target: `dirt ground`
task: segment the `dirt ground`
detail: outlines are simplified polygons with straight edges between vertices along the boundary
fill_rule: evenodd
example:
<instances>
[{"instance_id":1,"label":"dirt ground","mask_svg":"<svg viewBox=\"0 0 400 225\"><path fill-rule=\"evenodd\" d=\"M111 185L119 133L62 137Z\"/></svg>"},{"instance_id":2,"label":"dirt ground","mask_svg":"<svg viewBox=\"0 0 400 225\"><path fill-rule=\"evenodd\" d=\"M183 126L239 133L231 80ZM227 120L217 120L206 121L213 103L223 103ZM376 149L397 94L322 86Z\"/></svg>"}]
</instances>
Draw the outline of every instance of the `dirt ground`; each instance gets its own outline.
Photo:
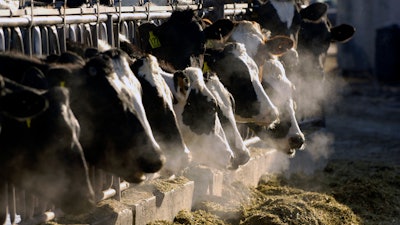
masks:
<instances>
[{"instance_id":1,"label":"dirt ground","mask_svg":"<svg viewBox=\"0 0 400 225\"><path fill-rule=\"evenodd\" d=\"M396 225L400 224L400 86L389 87L378 84L372 76L356 77L358 76L343 77L333 68L331 75L345 84L335 93L341 96L335 105L330 105L326 113L326 128L306 135L309 143L304 151L298 151L293 159L286 159L278 155L277 159L285 162L284 166L280 166L275 172L266 174L257 187L246 187L239 183L227 186L222 198L214 198L204 202L191 212L181 212L175 219L174 223L158 221L151 224L245 224L249 225L258 224L313 224Z\"/></svg>"}]
</instances>

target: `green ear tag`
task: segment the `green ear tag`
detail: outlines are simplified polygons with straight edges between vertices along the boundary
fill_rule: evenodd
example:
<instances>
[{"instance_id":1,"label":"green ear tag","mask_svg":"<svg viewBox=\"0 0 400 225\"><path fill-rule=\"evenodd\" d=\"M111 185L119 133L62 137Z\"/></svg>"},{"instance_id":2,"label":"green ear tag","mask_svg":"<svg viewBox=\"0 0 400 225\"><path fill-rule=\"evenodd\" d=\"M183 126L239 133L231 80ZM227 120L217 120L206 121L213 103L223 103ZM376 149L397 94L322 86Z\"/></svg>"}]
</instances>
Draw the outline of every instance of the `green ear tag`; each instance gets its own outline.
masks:
<instances>
[{"instance_id":1,"label":"green ear tag","mask_svg":"<svg viewBox=\"0 0 400 225\"><path fill-rule=\"evenodd\" d=\"M26 122L27 127L30 128L31 126L31 119L27 119Z\"/></svg>"},{"instance_id":2,"label":"green ear tag","mask_svg":"<svg viewBox=\"0 0 400 225\"><path fill-rule=\"evenodd\" d=\"M61 81L60 83L60 87L65 87L65 81Z\"/></svg>"},{"instance_id":3,"label":"green ear tag","mask_svg":"<svg viewBox=\"0 0 400 225\"><path fill-rule=\"evenodd\" d=\"M214 46L213 41L209 40L207 40L206 43L206 48L214 48Z\"/></svg>"},{"instance_id":4,"label":"green ear tag","mask_svg":"<svg viewBox=\"0 0 400 225\"><path fill-rule=\"evenodd\" d=\"M151 30L149 33L150 37L149 35L149 42L152 48L155 49L153 48L157 48L161 47L161 44L157 36L155 35L154 34Z\"/></svg>"},{"instance_id":5,"label":"green ear tag","mask_svg":"<svg viewBox=\"0 0 400 225\"><path fill-rule=\"evenodd\" d=\"M205 63L204 61L203 66L203 70L202 68L203 72L204 73L210 72L210 69L206 61Z\"/></svg>"}]
</instances>

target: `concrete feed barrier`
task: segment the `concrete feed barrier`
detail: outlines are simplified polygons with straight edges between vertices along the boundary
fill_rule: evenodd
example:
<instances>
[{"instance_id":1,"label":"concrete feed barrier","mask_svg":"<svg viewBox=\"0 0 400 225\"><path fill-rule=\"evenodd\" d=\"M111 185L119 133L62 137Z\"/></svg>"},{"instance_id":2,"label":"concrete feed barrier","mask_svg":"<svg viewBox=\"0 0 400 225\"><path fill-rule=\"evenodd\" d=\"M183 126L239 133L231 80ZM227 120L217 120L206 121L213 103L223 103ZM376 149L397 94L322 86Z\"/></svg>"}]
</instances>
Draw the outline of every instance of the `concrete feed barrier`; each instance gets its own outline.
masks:
<instances>
[{"instance_id":1,"label":"concrete feed barrier","mask_svg":"<svg viewBox=\"0 0 400 225\"><path fill-rule=\"evenodd\" d=\"M64 217L54 220L58 223L50 222L46 224L53 225L57 224L64 225L73 223L78 224L103 225L145 225L151 222L159 220L172 221L179 211L183 210L190 211L195 204L212 196L221 196L224 185L228 185L234 182L238 181L247 186L256 186L260 178L265 174L269 172L274 159L273 155L276 150L263 148L250 148L252 156L248 163L233 171L221 171L200 166L189 168L184 174L184 176L168 180L157 179L137 185L134 185L122 192L121 201L110 199L101 201L96 209L89 214L72 218Z\"/></svg>"}]
</instances>

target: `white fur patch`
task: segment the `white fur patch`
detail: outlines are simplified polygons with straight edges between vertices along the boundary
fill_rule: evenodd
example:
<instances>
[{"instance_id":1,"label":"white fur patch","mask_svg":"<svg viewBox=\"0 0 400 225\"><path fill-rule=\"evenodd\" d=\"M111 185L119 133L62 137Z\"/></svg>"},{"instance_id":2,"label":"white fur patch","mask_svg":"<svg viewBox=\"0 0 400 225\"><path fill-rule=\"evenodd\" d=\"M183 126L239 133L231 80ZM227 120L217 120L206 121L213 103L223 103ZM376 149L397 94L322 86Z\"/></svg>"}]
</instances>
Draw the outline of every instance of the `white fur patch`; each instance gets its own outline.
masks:
<instances>
[{"instance_id":1,"label":"white fur patch","mask_svg":"<svg viewBox=\"0 0 400 225\"><path fill-rule=\"evenodd\" d=\"M164 101L168 106L172 111L173 109L172 101L173 97L171 90L168 86L166 82L163 78L161 74L161 69L159 66L157 59L152 55L148 55L144 61L144 65L139 68L138 75L142 77L148 81L151 85L157 89L158 95L164 99Z\"/></svg>"},{"instance_id":2,"label":"white fur patch","mask_svg":"<svg viewBox=\"0 0 400 225\"><path fill-rule=\"evenodd\" d=\"M132 111L137 117L141 123L152 142L154 147L160 148L153 135L149 122L148 122L144 107L142 103L142 92L141 85L139 81L135 76L130 68L127 59L124 57L117 59L113 59L113 66L115 73L107 77L110 81L110 82L118 92L124 98L129 97L130 101L133 105L129 104L128 106L130 111Z\"/></svg>"},{"instance_id":3,"label":"white fur patch","mask_svg":"<svg viewBox=\"0 0 400 225\"><path fill-rule=\"evenodd\" d=\"M234 47L231 52L243 61L248 67L250 75L250 78L257 96L258 100L261 104L260 114L254 118L258 123L270 123L276 118L269 118L265 115L267 112L274 111L278 113L276 106L272 102L269 97L265 92L263 88L259 79L259 70L257 65L254 60L250 57L246 51L244 44L240 43L233 43ZM242 118L236 115L237 122L248 122L246 118Z\"/></svg>"},{"instance_id":4,"label":"white fur patch","mask_svg":"<svg viewBox=\"0 0 400 225\"><path fill-rule=\"evenodd\" d=\"M239 42L239 43L243 43L247 52L251 57L255 56L258 50L260 45L264 44L265 37L262 32L259 24L255 22L249 21L243 20L245 21L238 21L230 36L230 41Z\"/></svg>"},{"instance_id":5,"label":"white fur patch","mask_svg":"<svg viewBox=\"0 0 400 225\"><path fill-rule=\"evenodd\" d=\"M291 28L290 27L292 24L293 19L295 10L293 1L283 1L271 0L271 4L273 5L276 10L279 17L281 21L287 24L287 28Z\"/></svg>"},{"instance_id":6,"label":"white fur patch","mask_svg":"<svg viewBox=\"0 0 400 225\"><path fill-rule=\"evenodd\" d=\"M233 96L231 94L220 81L218 77L216 76L211 76L206 84L207 87L213 95L217 101L217 103L219 107L224 115L229 121L232 126L232 132L234 136L235 144L236 149L241 149L244 151L248 150L247 149L242 137L241 136L237 126L234 114L234 107L231 101L231 97L233 100Z\"/></svg>"}]
</instances>

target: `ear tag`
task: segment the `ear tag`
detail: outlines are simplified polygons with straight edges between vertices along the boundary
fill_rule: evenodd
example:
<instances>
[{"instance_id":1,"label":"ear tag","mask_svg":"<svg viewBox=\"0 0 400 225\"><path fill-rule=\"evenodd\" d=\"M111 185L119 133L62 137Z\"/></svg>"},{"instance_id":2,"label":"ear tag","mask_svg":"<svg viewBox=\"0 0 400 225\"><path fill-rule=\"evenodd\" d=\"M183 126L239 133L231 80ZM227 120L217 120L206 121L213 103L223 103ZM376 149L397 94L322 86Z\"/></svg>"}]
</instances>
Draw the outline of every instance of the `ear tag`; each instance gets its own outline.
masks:
<instances>
[{"instance_id":1,"label":"ear tag","mask_svg":"<svg viewBox=\"0 0 400 225\"><path fill-rule=\"evenodd\" d=\"M149 33L150 37L149 38L149 42L152 48L155 49L153 48L157 48L161 47L161 44L158 37L155 35L154 34L151 30Z\"/></svg>"},{"instance_id":2,"label":"ear tag","mask_svg":"<svg viewBox=\"0 0 400 225\"><path fill-rule=\"evenodd\" d=\"M60 83L60 87L65 87L65 81L61 81Z\"/></svg>"},{"instance_id":3,"label":"ear tag","mask_svg":"<svg viewBox=\"0 0 400 225\"><path fill-rule=\"evenodd\" d=\"M210 69L206 61L205 63L204 61L203 66L203 70L202 68L203 72L204 73L210 72Z\"/></svg>"},{"instance_id":4,"label":"ear tag","mask_svg":"<svg viewBox=\"0 0 400 225\"><path fill-rule=\"evenodd\" d=\"M207 40L206 43L206 48L214 48L214 46L213 41L209 40Z\"/></svg>"},{"instance_id":5,"label":"ear tag","mask_svg":"<svg viewBox=\"0 0 400 225\"><path fill-rule=\"evenodd\" d=\"M27 119L26 122L27 127L30 128L31 126L31 119Z\"/></svg>"}]
</instances>

